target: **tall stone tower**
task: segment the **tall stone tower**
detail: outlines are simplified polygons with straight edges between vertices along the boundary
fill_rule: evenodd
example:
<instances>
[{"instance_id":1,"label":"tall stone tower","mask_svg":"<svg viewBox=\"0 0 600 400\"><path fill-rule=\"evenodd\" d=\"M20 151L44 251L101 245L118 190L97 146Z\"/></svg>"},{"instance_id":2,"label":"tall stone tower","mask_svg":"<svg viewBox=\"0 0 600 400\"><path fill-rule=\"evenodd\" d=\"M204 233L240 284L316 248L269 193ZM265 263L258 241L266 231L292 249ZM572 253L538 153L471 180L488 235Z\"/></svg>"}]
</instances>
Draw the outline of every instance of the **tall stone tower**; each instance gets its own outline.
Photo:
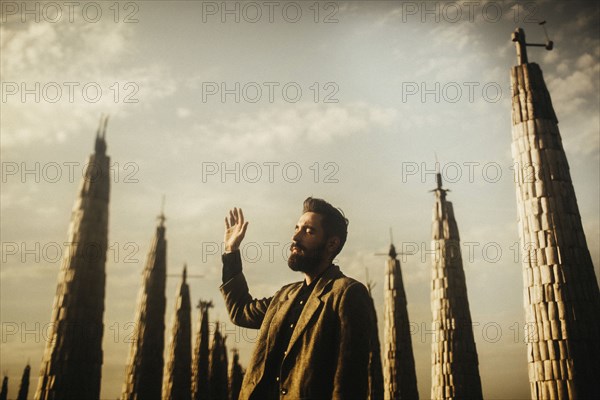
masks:
<instances>
[{"instance_id":1,"label":"tall stone tower","mask_svg":"<svg viewBox=\"0 0 600 400\"><path fill-rule=\"evenodd\" d=\"M384 352L383 356L384 398L390 400L418 399L417 383L407 307L407 303L400 265L394 245L391 243L386 264L386 270L384 292Z\"/></svg>"},{"instance_id":2,"label":"tall stone tower","mask_svg":"<svg viewBox=\"0 0 600 400\"><path fill-rule=\"evenodd\" d=\"M17 400L27 400L29 391L30 375L30 368L29 362L24 369L17 397Z\"/></svg>"},{"instance_id":3,"label":"tall stone tower","mask_svg":"<svg viewBox=\"0 0 600 400\"><path fill-rule=\"evenodd\" d=\"M447 189L443 189L441 175L437 173L437 187L434 191L436 197L433 212L432 235L432 245L435 251L432 268L431 302L435 334L432 345L432 378L431 399L482 399L482 390L478 367L478 358L475 344L460 246L460 239L458 229L454 215L452 203L446 200Z\"/></svg>"},{"instance_id":4,"label":"tall stone tower","mask_svg":"<svg viewBox=\"0 0 600 400\"><path fill-rule=\"evenodd\" d=\"M7 400L8 392L8 377L6 376L5 375L2 382L2 386L0 390L0 400Z\"/></svg>"},{"instance_id":5,"label":"tall stone tower","mask_svg":"<svg viewBox=\"0 0 600 400\"><path fill-rule=\"evenodd\" d=\"M65 250L59 276L51 320L51 331L42 362L40 376L35 398L40 400L63 399L99 399L101 382L103 323L106 275L105 270L108 233L109 173L110 161L106 153L107 144L105 140L107 119L105 117L98 130L95 143L95 152L91 156L79 189L79 194L73 208L68 236L69 245Z\"/></svg>"},{"instance_id":6,"label":"tall stone tower","mask_svg":"<svg viewBox=\"0 0 600 400\"><path fill-rule=\"evenodd\" d=\"M200 301L197 307L200 315L194 350L193 356L192 375L192 394L194 400L209 400L210 395L209 388L209 358L210 354L209 345L209 317L208 312L209 308L213 307L212 301Z\"/></svg>"},{"instance_id":7,"label":"tall stone tower","mask_svg":"<svg viewBox=\"0 0 600 400\"><path fill-rule=\"evenodd\" d=\"M229 400L238 400L241 389L244 373L244 372L239 362L239 352L235 347L232 351L233 355L231 364L229 370Z\"/></svg>"},{"instance_id":8,"label":"tall stone tower","mask_svg":"<svg viewBox=\"0 0 600 400\"><path fill-rule=\"evenodd\" d=\"M131 345L128 363L126 369L126 381L123 389L122 400L135 400L139 399L160 400L162 393L163 369L164 365L163 354L164 349L165 315L166 300L165 296L167 240L165 238L164 213L161 213L155 235L151 245L143 275L143 282L138 297L134 338Z\"/></svg>"},{"instance_id":9,"label":"tall stone tower","mask_svg":"<svg viewBox=\"0 0 600 400\"><path fill-rule=\"evenodd\" d=\"M174 314L170 350L165 372L163 388L163 400L191 400L191 370L192 362L191 339L191 307L189 287L187 283L187 266L184 266L182 282L179 288L177 295Z\"/></svg>"},{"instance_id":10,"label":"tall stone tower","mask_svg":"<svg viewBox=\"0 0 600 400\"><path fill-rule=\"evenodd\" d=\"M228 381L228 361L226 343L225 344L227 337L222 335L219 328L219 324L217 321L215 332L213 338L213 342L210 353L209 366L209 377L210 399L213 400L228 400L229 396L228 392L229 388Z\"/></svg>"},{"instance_id":11,"label":"tall stone tower","mask_svg":"<svg viewBox=\"0 0 600 400\"><path fill-rule=\"evenodd\" d=\"M527 62L525 35L521 28L512 35L516 43L519 64L511 69L512 107L512 155L517 168L516 191L520 242L525 253L522 261L523 271L528 371L532 398L583 399L600 398L600 386L597 381L600 374L600 295L592 261L588 249L566 156L562 144L556 115L539 64Z\"/></svg>"}]
</instances>

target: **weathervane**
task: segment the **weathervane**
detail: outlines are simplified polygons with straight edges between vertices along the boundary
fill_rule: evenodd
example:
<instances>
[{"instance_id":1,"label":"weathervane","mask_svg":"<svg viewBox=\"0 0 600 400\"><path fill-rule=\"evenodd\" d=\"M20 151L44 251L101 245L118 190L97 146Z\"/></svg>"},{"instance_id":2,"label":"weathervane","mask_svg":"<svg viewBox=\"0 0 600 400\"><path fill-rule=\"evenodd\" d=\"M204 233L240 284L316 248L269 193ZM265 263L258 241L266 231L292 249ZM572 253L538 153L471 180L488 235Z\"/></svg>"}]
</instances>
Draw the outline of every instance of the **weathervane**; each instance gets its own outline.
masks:
<instances>
[{"instance_id":1,"label":"weathervane","mask_svg":"<svg viewBox=\"0 0 600 400\"><path fill-rule=\"evenodd\" d=\"M187 263L184 263L183 278L184 283L187 279L188 278L202 278L205 276L202 274L189 275L187 272ZM166 277L180 277L183 275L177 274L167 274Z\"/></svg>"},{"instance_id":2,"label":"weathervane","mask_svg":"<svg viewBox=\"0 0 600 400\"><path fill-rule=\"evenodd\" d=\"M544 44L528 43L526 42L524 30L521 28L517 28L512 34L512 41L516 42L517 56L519 64L524 64L528 63L528 60L526 48L527 46L536 47L545 47L549 51L553 49L553 41L550 40L545 26L546 21L542 21L538 24L543 27L546 38L546 43Z\"/></svg>"},{"instance_id":3,"label":"weathervane","mask_svg":"<svg viewBox=\"0 0 600 400\"><path fill-rule=\"evenodd\" d=\"M402 253L404 252L397 253L394 245L393 244L393 236L392 229L390 226L389 230L390 234L390 249L388 253L375 253L374 255L380 256L385 255L389 256L390 258L395 259L397 255L414 255L414 253Z\"/></svg>"}]
</instances>

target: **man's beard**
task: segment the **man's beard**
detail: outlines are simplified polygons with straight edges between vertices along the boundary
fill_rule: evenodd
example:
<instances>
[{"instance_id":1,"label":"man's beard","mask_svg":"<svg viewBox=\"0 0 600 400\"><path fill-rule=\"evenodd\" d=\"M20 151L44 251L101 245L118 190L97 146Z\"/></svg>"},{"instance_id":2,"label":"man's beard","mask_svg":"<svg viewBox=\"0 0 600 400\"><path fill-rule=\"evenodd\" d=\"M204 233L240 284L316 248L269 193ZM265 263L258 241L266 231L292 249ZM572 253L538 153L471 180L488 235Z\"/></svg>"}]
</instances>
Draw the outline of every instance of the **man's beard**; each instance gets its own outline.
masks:
<instances>
[{"instance_id":1,"label":"man's beard","mask_svg":"<svg viewBox=\"0 0 600 400\"><path fill-rule=\"evenodd\" d=\"M291 252L288 261L289 268L294 271L298 271L306 273L310 273L316 270L323 259L325 253L326 243L324 243L319 247L312 250L308 250L301 246L292 244L290 250L295 247L301 250L303 254Z\"/></svg>"}]
</instances>

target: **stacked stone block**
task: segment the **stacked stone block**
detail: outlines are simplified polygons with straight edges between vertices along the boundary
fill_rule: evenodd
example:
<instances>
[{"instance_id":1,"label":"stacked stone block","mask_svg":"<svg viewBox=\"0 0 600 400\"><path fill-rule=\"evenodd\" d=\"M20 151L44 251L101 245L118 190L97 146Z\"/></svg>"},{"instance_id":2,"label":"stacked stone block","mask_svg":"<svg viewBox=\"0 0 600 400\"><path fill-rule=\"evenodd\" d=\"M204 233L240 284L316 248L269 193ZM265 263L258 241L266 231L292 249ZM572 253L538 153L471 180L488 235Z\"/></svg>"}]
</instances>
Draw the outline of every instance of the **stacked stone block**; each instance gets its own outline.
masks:
<instances>
[{"instance_id":1,"label":"stacked stone block","mask_svg":"<svg viewBox=\"0 0 600 400\"><path fill-rule=\"evenodd\" d=\"M229 400L238 400L240 391L241 389L244 372L239 362L239 354L238 350L234 348L232 351L233 355L231 364L229 370Z\"/></svg>"},{"instance_id":2,"label":"stacked stone block","mask_svg":"<svg viewBox=\"0 0 600 400\"><path fill-rule=\"evenodd\" d=\"M192 392L194 400L209 400L210 393L209 390L209 358L210 354L209 345L209 317L208 310L213 306L212 302L200 301L198 307L200 315L193 356L192 375Z\"/></svg>"},{"instance_id":3,"label":"stacked stone block","mask_svg":"<svg viewBox=\"0 0 600 400\"><path fill-rule=\"evenodd\" d=\"M187 283L187 267L184 267L183 274L183 278L176 297L175 312L173 319L171 342L164 376L163 391L163 400L191 400L191 373L192 361L191 338L191 308L189 287Z\"/></svg>"},{"instance_id":4,"label":"stacked stone block","mask_svg":"<svg viewBox=\"0 0 600 400\"><path fill-rule=\"evenodd\" d=\"M126 369L126 379L123 390L122 400L160 400L162 395L163 370L164 364L163 353L164 349L165 315L166 299L165 295L167 242L165 236L164 215L160 214L160 221L151 245L143 275L143 282L138 296L134 337L130 349L129 357Z\"/></svg>"},{"instance_id":5,"label":"stacked stone block","mask_svg":"<svg viewBox=\"0 0 600 400\"><path fill-rule=\"evenodd\" d=\"M432 340L432 376L431 399L482 399L482 391L478 365L478 358L475 344L460 247L460 238L451 202L446 200L446 190L442 188L441 175L437 174L438 187L434 190L436 199L433 211L433 236L432 245L435 252L433 260L431 292L431 300L434 336Z\"/></svg>"},{"instance_id":6,"label":"stacked stone block","mask_svg":"<svg viewBox=\"0 0 600 400\"><path fill-rule=\"evenodd\" d=\"M383 358L384 396L385 400L418 399L417 383L407 307L407 303L399 260L395 259L397 254L393 245L391 245L388 259L386 263L386 270L384 292L384 353Z\"/></svg>"},{"instance_id":7,"label":"stacked stone block","mask_svg":"<svg viewBox=\"0 0 600 400\"><path fill-rule=\"evenodd\" d=\"M17 400L27 400L29 391L30 377L30 365L28 364L25 368L23 372L22 378L20 384L19 391L17 396Z\"/></svg>"},{"instance_id":8,"label":"stacked stone block","mask_svg":"<svg viewBox=\"0 0 600 400\"><path fill-rule=\"evenodd\" d=\"M532 399L583 399L600 398L600 386L597 381L600 374L600 300L598 285L583 229L567 160L557 123L557 119L540 67L534 63L523 63L511 69L512 108L512 152L515 169L519 232L522 254L528 371Z\"/></svg>"},{"instance_id":9,"label":"stacked stone block","mask_svg":"<svg viewBox=\"0 0 600 400\"><path fill-rule=\"evenodd\" d=\"M64 400L75 399L99 399L101 382L103 323L106 273L105 269L108 234L108 217L110 160L106 153L106 120L104 120L97 134L94 154L90 156L87 169L81 183L78 197L73 208L68 236L68 245L65 250L59 276L51 320L51 330L43 358L38 386L35 395L35 399L42 400L60 399Z\"/></svg>"},{"instance_id":10,"label":"stacked stone block","mask_svg":"<svg viewBox=\"0 0 600 400\"><path fill-rule=\"evenodd\" d=\"M209 365L209 378L210 400L228 400L229 396L228 373L228 365L227 350L225 342L227 337L222 335L219 328L219 323L217 322L212 345L210 352Z\"/></svg>"}]
</instances>

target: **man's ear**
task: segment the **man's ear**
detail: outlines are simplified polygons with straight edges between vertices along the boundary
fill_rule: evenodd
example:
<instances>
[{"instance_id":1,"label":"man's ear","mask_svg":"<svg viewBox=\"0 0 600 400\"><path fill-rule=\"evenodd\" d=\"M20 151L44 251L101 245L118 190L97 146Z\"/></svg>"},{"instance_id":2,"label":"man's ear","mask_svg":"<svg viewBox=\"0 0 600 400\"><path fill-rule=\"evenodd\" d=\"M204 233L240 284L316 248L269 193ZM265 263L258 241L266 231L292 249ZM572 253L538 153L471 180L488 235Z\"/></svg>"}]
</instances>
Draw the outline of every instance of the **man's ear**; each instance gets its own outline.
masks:
<instances>
[{"instance_id":1,"label":"man's ear","mask_svg":"<svg viewBox=\"0 0 600 400\"><path fill-rule=\"evenodd\" d=\"M339 237L335 236L329 238L327 244L327 248L331 253L335 253L339 248L341 241Z\"/></svg>"}]
</instances>

